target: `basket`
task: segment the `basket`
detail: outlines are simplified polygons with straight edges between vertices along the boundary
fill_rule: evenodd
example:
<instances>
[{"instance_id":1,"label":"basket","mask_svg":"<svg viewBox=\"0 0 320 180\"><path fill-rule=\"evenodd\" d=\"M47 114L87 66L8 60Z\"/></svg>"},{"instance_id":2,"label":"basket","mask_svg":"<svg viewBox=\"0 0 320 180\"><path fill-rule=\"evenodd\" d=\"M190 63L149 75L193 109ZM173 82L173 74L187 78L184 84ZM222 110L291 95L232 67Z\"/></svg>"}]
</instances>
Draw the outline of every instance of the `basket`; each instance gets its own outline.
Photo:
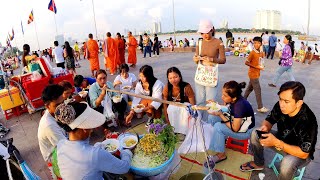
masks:
<instances>
[{"instance_id":1,"label":"basket","mask_svg":"<svg viewBox=\"0 0 320 180\"><path fill-rule=\"evenodd\" d=\"M172 161L174 157L176 152L174 152L168 160L159 166L158 167L150 168L139 168L131 166L131 172L132 172L137 175L145 177L148 177L157 175L161 173L169 166Z\"/></svg>"}]
</instances>

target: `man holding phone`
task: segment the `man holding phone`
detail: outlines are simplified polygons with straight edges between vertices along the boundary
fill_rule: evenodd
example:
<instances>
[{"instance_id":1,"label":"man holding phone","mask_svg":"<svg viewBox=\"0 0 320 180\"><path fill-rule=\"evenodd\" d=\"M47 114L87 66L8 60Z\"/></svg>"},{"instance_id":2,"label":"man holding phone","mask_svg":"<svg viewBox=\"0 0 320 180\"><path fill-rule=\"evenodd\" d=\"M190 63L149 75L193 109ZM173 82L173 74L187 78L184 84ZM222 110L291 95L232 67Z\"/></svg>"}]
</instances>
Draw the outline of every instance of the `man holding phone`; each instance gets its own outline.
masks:
<instances>
[{"instance_id":1,"label":"man holding phone","mask_svg":"<svg viewBox=\"0 0 320 180\"><path fill-rule=\"evenodd\" d=\"M240 166L240 171L246 171L263 170L264 166L264 156L263 151L265 146L273 149L284 156L280 165L280 170L279 179L292 179L297 169L306 166L310 161L314 159L313 154L315 150L315 145L317 141L318 126L316 118L314 114L308 106L303 100L306 91L304 86L300 82L290 81L283 84L278 92L279 100L274 106L272 110L262 124L258 131L253 131L251 135L251 146L254 156L254 161L248 162ZM276 132L271 131L273 124L277 124L278 131Z\"/></svg>"}]
</instances>

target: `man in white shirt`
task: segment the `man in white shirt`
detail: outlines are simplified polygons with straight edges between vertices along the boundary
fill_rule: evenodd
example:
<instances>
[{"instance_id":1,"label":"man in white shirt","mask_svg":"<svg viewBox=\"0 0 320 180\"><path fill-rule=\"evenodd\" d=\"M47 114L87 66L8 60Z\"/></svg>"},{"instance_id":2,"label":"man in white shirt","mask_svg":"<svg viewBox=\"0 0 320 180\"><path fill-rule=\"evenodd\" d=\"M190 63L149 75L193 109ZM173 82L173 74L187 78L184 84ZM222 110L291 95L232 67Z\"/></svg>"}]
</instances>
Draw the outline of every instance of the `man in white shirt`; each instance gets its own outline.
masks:
<instances>
[{"instance_id":1,"label":"man in white shirt","mask_svg":"<svg viewBox=\"0 0 320 180\"><path fill-rule=\"evenodd\" d=\"M269 38L268 31L266 31L264 35L262 37L262 41L263 49L265 56L267 56L269 49Z\"/></svg>"},{"instance_id":2,"label":"man in white shirt","mask_svg":"<svg viewBox=\"0 0 320 180\"><path fill-rule=\"evenodd\" d=\"M50 162L50 155L57 144L59 140L66 139L66 134L64 130L59 126L55 118L54 117L54 113L56 108L59 104L63 103L63 87L62 87L58 85L50 85L46 87L42 93L42 98L44 102L46 108L45 112L40 121L38 129L38 138L40 150L43 157L46 162Z\"/></svg>"},{"instance_id":3,"label":"man in white shirt","mask_svg":"<svg viewBox=\"0 0 320 180\"><path fill-rule=\"evenodd\" d=\"M55 48L54 48L52 53L54 58L55 58L56 63L57 67L61 67L61 68L65 69L65 63L63 55L63 50L59 45L58 41L54 41L54 44Z\"/></svg>"}]
</instances>

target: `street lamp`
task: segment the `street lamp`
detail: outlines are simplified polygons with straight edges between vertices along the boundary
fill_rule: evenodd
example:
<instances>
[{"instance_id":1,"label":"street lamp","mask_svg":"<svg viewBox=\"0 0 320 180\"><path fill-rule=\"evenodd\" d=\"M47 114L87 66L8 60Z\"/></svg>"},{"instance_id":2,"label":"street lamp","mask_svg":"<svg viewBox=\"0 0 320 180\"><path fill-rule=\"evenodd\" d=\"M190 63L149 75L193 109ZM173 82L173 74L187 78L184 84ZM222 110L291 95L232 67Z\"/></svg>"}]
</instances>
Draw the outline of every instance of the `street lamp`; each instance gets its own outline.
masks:
<instances>
[{"instance_id":1,"label":"street lamp","mask_svg":"<svg viewBox=\"0 0 320 180\"><path fill-rule=\"evenodd\" d=\"M98 38L97 27L96 23L95 12L93 0L92 1L93 13L95 26L96 36L97 40Z\"/></svg>"},{"instance_id":2,"label":"street lamp","mask_svg":"<svg viewBox=\"0 0 320 180\"><path fill-rule=\"evenodd\" d=\"M176 38L175 25L175 15L174 8L175 10L174 5L174 0L172 0L172 5L173 9L172 7L173 11L172 14L173 12L173 24L174 38L174 44L176 44Z\"/></svg>"}]
</instances>

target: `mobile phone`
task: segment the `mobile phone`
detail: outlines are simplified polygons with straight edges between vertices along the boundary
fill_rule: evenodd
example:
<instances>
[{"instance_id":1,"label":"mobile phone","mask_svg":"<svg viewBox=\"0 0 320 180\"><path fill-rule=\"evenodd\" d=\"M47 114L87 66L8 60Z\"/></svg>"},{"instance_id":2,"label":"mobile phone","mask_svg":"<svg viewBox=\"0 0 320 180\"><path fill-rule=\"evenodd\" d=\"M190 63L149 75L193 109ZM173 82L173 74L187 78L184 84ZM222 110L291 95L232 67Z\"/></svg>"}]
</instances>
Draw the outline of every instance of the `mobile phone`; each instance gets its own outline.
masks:
<instances>
[{"instance_id":1,"label":"mobile phone","mask_svg":"<svg viewBox=\"0 0 320 180\"><path fill-rule=\"evenodd\" d=\"M263 137L262 134L267 134L268 132L257 130L256 131L257 134L259 139L266 139L266 137Z\"/></svg>"}]
</instances>

